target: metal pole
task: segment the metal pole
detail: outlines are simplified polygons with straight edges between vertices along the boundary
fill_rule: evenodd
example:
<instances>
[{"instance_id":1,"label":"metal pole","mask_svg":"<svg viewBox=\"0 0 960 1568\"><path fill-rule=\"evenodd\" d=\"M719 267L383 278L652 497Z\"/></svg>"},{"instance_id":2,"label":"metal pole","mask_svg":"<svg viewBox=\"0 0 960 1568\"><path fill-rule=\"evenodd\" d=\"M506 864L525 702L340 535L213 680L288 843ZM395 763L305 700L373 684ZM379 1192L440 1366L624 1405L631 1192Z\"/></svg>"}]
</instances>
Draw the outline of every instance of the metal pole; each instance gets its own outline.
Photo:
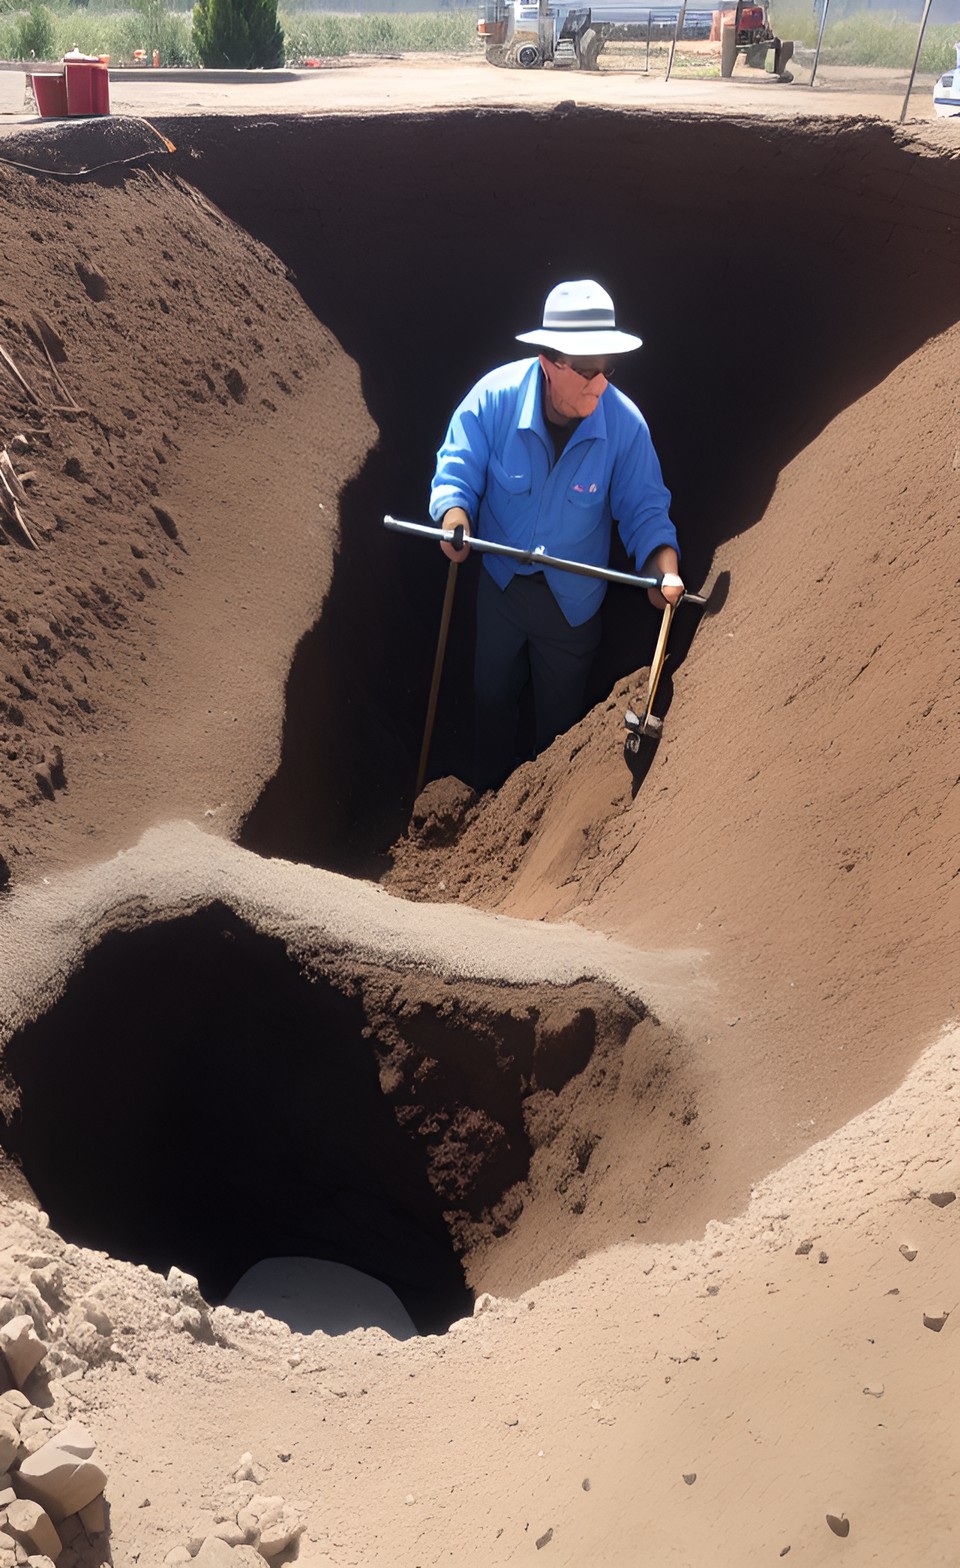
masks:
<instances>
[{"instance_id":1,"label":"metal pole","mask_svg":"<svg viewBox=\"0 0 960 1568\"><path fill-rule=\"evenodd\" d=\"M652 12L648 9L648 16L646 40L645 66L644 68L645 72L649 73L650 43L650 38L652 22Z\"/></svg>"},{"instance_id":2,"label":"metal pole","mask_svg":"<svg viewBox=\"0 0 960 1568\"><path fill-rule=\"evenodd\" d=\"M899 119L899 123L904 124L917 70L925 31L932 3L932 0L926 0L920 23L915 56L905 97Z\"/></svg>"},{"instance_id":3,"label":"metal pole","mask_svg":"<svg viewBox=\"0 0 960 1568\"><path fill-rule=\"evenodd\" d=\"M548 555L542 550L530 551L500 544L472 535L468 540L471 550L502 556L539 568L548 567L610 582L645 588L658 588L662 585L660 576L643 576L567 560ZM447 541L458 547L464 539L457 539L457 530L438 528L394 518L388 514L382 520L388 529L440 542Z\"/></svg>"},{"instance_id":4,"label":"metal pole","mask_svg":"<svg viewBox=\"0 0 960 1568\"><path fill-rule=\"evenodd\" d=\"M819 61L823 36L829 7L829 0L822 0L822 8L814 60L811 72L809 87L813 87Z\"/></svg>"},{"instance_id":5,"label":"metal pole","mask_svg":"<svg viewBox=\"0 0 960 1568\"><path fill-rule=\"evenodd\" d=\"M671 74L677 42L681 36L687 5L687 0L682 0L676 22L674 36L671 42L670 50L665 77L665 81L669 81Z\"/></svg>"}]
</instances>

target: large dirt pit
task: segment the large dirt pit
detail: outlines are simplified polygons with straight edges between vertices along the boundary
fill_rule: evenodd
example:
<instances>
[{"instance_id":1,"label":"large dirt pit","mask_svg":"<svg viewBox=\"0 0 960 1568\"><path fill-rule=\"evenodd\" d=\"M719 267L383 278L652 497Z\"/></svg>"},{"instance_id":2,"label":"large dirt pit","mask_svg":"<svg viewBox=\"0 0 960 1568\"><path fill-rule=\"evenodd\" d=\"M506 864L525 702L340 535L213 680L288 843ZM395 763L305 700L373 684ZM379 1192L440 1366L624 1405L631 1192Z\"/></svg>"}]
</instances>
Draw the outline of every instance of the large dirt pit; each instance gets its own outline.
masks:
<instances>
[{"instance_id":1,"label":"large dirt pit","mask_svg":"<svg viewBox=\"0 0 960 1568\"><path fill-rule=\"evenodd\" d=\"M24 131L0 145L6 272L0 309L0 567L0 1027L5 1194L0 1326L25 1316L47 1351L28 1377L15 1469L74 1415L96 1436L110 1514L61 1519L61 1568L108 1563L512 1563L733 1565L779 1561L945 1565L954 1561L957 1248L956 972L960 830L956 783L960 160L949 147L874 121L771 122L582 109L161 122L174 154L133 121ZM664 695L664 740L637 764L623 753L622 711L636 696L657 618L627 590L612 590L585 720L453 823L408 816L446 566L428 547L384 532L383 513L422 518L434 452L453 402L534 323L552 282L600 275L645 341L622 381L648 414L673 498L688 584L709 594L706 614L678 616ZM228 1304L240 1276L270 1256L324 1260L389 1286L416 1332L403 1343L372 1327L304 1335ZM461 574L432 757L434 778L467 771L473 563ZM256 1494L302 1525L285 1544Z\"/></svg>"}]
</instances>

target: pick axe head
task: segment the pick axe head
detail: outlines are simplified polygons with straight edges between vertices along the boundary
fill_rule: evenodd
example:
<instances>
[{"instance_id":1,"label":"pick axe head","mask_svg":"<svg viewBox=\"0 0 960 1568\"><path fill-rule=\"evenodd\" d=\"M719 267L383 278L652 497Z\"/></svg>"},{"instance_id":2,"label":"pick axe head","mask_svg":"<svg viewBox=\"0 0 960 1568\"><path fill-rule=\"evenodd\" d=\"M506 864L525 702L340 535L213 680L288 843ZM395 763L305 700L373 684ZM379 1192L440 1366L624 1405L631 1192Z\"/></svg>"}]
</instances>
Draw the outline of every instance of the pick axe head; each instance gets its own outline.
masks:
<instances>
[{"instance_id":1,"label":"pick axe head","mask_svg":"<svg viewBox=\"0 0 960 1568\"><path fill-rule=\"evenodd\" d=\"M663 719L649 712L642 716L637 715L634 711L628 709L624 717L625 726L629 733L625 744L628 751L635 752L639 751L642 738L647 738L655 742L661 738Z\"/></svg>"}]
</instances>

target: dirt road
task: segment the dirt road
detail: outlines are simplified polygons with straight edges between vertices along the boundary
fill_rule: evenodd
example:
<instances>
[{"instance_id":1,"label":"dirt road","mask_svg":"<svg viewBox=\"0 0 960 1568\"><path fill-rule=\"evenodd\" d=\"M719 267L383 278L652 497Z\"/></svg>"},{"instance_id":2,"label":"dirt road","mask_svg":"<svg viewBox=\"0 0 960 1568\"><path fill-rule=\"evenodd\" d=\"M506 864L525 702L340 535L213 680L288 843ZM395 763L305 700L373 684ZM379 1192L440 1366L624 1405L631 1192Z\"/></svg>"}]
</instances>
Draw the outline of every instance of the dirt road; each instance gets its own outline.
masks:
<instances>
[{"instance_id":1,"label":"dirt road","mask_svg":"<svg viewBox=\"0 0 960 1568\"><path fill-rule=\"evenodd\" d=\"M150 71L111 72L111 101L114 112L146 116L200 111L213 114L328 113L445 109L451 107L545 106L561 102L658 110L703 110L713 114L754 114L781 119L815 116L871 116L898 121L906 85L907 72L825 68L812 89L800 79L784 85L753 71L726 81L671 78L634 71L607 70L597 74L549 69L537 72L494 69L482 59L437 55L410 55L397 59L348 58L318 70L238 77L237 73ZM18 70L0 70L0 127L24 119L24 78ZM919 78L911 102L911 119L933 120L932 77ZM955 123L941 122L954 142L960 134Z\"/></svg>"}]
</instances>

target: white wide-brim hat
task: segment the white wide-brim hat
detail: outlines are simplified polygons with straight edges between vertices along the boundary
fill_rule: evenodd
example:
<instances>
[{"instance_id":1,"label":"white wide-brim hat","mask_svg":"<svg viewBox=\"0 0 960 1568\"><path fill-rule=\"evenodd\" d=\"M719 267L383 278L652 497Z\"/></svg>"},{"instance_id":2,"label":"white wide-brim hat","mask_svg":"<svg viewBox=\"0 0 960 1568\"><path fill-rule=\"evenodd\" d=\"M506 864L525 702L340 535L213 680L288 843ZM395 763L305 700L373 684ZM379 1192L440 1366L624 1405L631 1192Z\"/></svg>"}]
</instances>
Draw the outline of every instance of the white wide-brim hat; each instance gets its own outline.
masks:
<instances>
[{"instance_id":1,"label":"white wide-brim hat","mask_svg":"<svg viewBox=\"0 0 960 1568\"><path fill-rule=\"evenodd\" d=\"M608 355L629 352L641 346L642 338L616 329L613 299L605 290L592 279L560 283L548 294L544 306L542 326L533 331L517 335L518 341L549 348L570 355Z\"/></svg>"}]
</instances>

